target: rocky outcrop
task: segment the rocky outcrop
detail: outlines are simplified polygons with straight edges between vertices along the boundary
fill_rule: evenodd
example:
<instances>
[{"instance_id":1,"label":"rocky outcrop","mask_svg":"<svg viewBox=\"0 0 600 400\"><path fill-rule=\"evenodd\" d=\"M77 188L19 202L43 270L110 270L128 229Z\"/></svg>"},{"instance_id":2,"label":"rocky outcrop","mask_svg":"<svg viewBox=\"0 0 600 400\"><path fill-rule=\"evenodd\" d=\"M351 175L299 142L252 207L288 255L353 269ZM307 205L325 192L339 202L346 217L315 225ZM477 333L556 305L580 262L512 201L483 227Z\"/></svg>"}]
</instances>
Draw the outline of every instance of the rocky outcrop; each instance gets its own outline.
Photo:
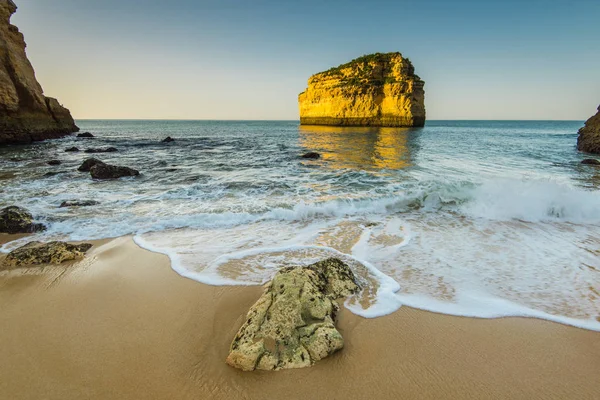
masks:
<instances>
[{"instance_id":1,"label":"rocky outcrop","mask_svg":"<svg viewBox=\"0 0 600 400\"><path fill-rule=\"evenodd\" d=\"M273 370L308 367L343 347L343 338L333 325L339 308L336 299L348 296L358 291L359 287L353 274L349 267L338 259L328 259L304 268L287 267L279 271L267 286L265 292L252 307L247 315L247 319L232 342L230 353L226 361L229 365L247 371L258 369Z\"/></svg>"},{"instance_id":2,"label":"rocky outcrop","mask_svg":"<svg viewBox=\"0 0 600 400\"><path fill-rule=\"evenodd\" d=\"M139 175L139 171L128 167L118 166L109 165L104 163L99 163L90 168L91 178L101 180L116 179L124 177L133 177Z\"/></svg>"},{"instance_id":3,"label":"rocky outcrop","mask_svg":"<svg viewBox=\"0 0 600 400\"><path fill-rule=\"evenodd\" d=\"M97 201L91 200L69 200L62 202L59 207L60 208L81 207L87 207L96 205L101 204Z\"/></svg>"},{"instance_id":4,"label":"rocky outcrop","mask_svg":"<svg viewBox=\"0 0 600 400\"><path fill-rule=\"evenodd\" d=\"M62 137L78 130L68 110L60 105L56 99L44 96L42 88L36 79L33 68L26 56L24 38L16 26L10 24L10 18L17 8L12 0L0 0L0 145L14 143L27 143L40 140Z\"/></svg>"},{"instance_id":5,"label":"rocky outcrop","mask_svg":"<svg viewBox=\"0 0 600 400\"><path fill-rule=\"evenodd\" d=\"M358 58L350 62L312 76L308 82L308 88L299 97L300 124L306 125L371 126L422 127L425 122L424 83L415 73L413 65L408 58L404 58L400 53L378 53Z\"/></svg>"},{"instance_id":6,"label":"rocky outcrop","mask_svg":"<svg viewBox=\"0 0 600 400\"><path fill-rule=\"evenodd\" d=\"M63 242L57 242L43 243L34 241L27 244L14 250L7 255L2 265L2 269L13 269L33 265L60 264L63 262L83 258L85 254L93 245L86 243L75 245Z\"/></svg>"},{"instance_id":7,"label":"rocky outcrop","mask_svg":"<svg viewBox=\"0 0 600 400\"><path fill-rule=\"evenodd\" d=\"M84 161L79 168L78 166L78 171L83 172L89 172L93 166L100 164L105 164L104 162L95 158L89 158L85 160Z\"/></svg>"},{"instance_id":8,"label":"rocky outcrop","mask_svg":"<svg viewBox=\"0 0 600 400\"><path fill-rule=\"evenodd\" d=\"M585 126L580 129L578 138L577 145L578 150L590 153L600 154L600 105L596 114L586 121Z\"/></svg>"},{"instance_id":9,"label":"rocky outcrop","mask_svg":"<svg viewBox=\"0 0 600 400\"><path fill-rule=\"evenodd\" d=\"M16 206L10 206L0 210L0 232L3 233L13 234L22 233L32 233L45 230L47 228L42 224L33 222L33 215L24 209Z\"/></svg>"},{"instance_id":10,"label":"rocky outcrop","mask_svg":"<svg viewBox=\"0 0 600 400\"><path fill-rule=\"evenodd\" d=\"M108 147L106 148L89 148L84 151L84 152L89 154L100 153L104 153L117 152L118 150L117 148L113 147Z\"/></svg>"}]
</instances>

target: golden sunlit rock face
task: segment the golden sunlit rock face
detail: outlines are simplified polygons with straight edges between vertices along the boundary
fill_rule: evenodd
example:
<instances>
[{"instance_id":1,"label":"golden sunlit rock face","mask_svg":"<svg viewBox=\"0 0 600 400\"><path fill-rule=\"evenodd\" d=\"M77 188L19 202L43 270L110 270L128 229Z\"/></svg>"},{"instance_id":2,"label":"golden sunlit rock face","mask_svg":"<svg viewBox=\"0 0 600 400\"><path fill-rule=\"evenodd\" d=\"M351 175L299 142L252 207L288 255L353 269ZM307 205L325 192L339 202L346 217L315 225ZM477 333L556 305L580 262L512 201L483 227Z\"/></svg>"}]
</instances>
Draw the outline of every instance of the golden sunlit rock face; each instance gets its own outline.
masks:
<instances>
[{"instance_id":1,"label":"golden sunlit rock face","mask_svg":"<svg viewBox=\"0 0 600 400\"><path fill-rule=\"evenodd\" d=\"M413 66L409 59L397 53L378 53L361 57L350 62L312 76L308 82L308 88L299 97L300 121L302 125L369 126L398 127L419 127L424 125L426 116L424 102L424 82L415 74Z\"/></svg>"},{"instance_id":2,"label":"golden sunlit rock face","mask_svg":"<svg viewBox=\"0 0 600 400\"><path fill-rule=\"evenodd\" d=\"M584 152L600 154L600 107L599 105L597 114L596 114L587 120L584 127L579 130L578 142L577 146L579 150Z\"/></svg>"}]
</instances>

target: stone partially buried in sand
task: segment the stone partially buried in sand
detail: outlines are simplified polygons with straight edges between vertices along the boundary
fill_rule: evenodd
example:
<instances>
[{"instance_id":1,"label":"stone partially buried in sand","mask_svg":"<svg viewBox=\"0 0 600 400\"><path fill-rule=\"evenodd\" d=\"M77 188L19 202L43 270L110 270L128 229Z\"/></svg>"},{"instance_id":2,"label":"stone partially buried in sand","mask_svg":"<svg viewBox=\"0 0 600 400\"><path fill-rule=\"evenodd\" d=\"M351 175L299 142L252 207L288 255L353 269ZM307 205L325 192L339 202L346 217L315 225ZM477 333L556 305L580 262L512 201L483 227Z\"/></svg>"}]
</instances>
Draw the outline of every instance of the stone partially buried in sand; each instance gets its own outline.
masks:
<instances>
[{"instance_id":1,"label":"stone partially buried in sand","mask_svg":"<svg viewBox=\"0 0 600 400\"><path fill-rule=\"evenodd\" d=\"M93 245L86 243L76 245L58 241L47 243L43 243L34 241L16 249L9 253L3 262L2 269L14 269L31 265L60 264L63 262L83 258L85 254Z\"/></svg>"},{"instance_id":2,"label":"stone partially buried in sand","mask_svg":"<svg viewBox=\"0 0 600 400\"><path fill-rule=\"evenodd\" d=\"M316 263L305 268L288 267L279 271L267 286L264 293L248 312L246 321L240 329L233 341L226 362L230 365L248 372L257 369L266 370L275 370L308 367L343 347L344 341L334 324L339 307L335 299L348 296L360 289L350 268L340 260L332 258Z\"/></svg>"},{"instance_id":3,"label":"stone partially buried in sand","mask_svg":"<svg viewBox=\"0 0 600 400\"><path fill-rule=\"evenodd\" d=\"M22 208L15 206L10 206L0 210L0 232L3 233L13 234L22 233L33 233L47 229L42 223L34 223L32 214Z\"/></svg>"}]
</instances>

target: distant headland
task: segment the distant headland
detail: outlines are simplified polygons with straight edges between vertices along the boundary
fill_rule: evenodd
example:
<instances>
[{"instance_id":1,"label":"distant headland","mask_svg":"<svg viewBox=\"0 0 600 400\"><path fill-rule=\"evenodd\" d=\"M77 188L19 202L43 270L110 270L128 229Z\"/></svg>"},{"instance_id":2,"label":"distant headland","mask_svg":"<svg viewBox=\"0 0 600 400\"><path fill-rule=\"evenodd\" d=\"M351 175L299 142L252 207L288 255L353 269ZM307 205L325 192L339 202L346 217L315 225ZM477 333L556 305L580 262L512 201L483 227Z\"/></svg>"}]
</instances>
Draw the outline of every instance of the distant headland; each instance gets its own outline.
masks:
<instances>
[{"instance_id":1,"label":"distant headland","mask_svg":"<svg viewBox=\"0 0 600 400\"><path fill-rule=\"evenodd\" d=\"M360 57L350 62L314 75L308 81L308 88L299 97L300 122L304 125L371 126L400 127L423 127L426 119L424 100L424 81L416 74L412 63L399 52L377 53Z\"/></svg>"},{"instance_id":2,"label":"distant headland","mask_svg":"<svg viewBox=\"0 0 600 400\"><path fill-rule=\"evenodd\" d=\"M23 35L16 26L10 24L10 18L18 8L12 0L0 0L0 52L2 56L0 63L0 144L23 143L61 137L79 130L74 121L68 109L62 107L56 99L44 96L42 87L36 80L34 70L25 53L26 46Z\"/></svg>"}]
</instances>

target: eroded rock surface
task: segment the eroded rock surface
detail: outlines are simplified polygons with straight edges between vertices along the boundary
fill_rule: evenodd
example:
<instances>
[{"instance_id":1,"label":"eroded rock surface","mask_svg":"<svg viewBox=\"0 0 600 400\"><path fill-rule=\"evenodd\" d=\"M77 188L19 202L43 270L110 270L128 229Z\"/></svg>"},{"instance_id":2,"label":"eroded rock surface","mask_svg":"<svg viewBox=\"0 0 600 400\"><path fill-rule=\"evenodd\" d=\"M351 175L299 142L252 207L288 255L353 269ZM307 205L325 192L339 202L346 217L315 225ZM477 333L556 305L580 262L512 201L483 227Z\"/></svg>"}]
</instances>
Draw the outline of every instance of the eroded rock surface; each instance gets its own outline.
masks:
<instances>
[{"instance_id":1,"label":"eroded rock surface","mask_svg":"<svg viewBox=\"0 0 600 400\"><path fill-rule=\"evenodd\" d=\"M416 73L409 59L397 53L379 53L363 56L350 62L312 76L308 81L308 88L299 97L300 122L304 125L374 126L411 127L419 127L424 125L426 117L424 101L424 83Z\"/></svg>"},{"instance_id":2,"label":"eroded rock surface","mask_svg":"<svg viewBox=\"0 0 600 400\"><path fill-rule=\"evenodd\" d=\"M13 269L33 265L60 264L63 262L83 258L85 254L92 246L92 244L86 243L76 245L63 242L57 242L43 243L34 241L16 249L9 253L2 264L2 269Z\"/></svg>"},{"instance_id":3,"label":"eroded rock surface","mask_svg":"<svg viewBox=\"0 0 600 400\"><path fill-rule=\"evenodd\" d=\"M44 225L40 223L34 223L32 214L22 208L15 206L10 206L0 210L0 232L9 234L26 233L31 233L41 231L46 229Z\"/></svg>"},{"instance_id":4,"label":"eroded rock surface","mask_svg":"<svg viewBox=\"0 0 600 400\"><path fill-rule=\"evenodd\" d=\"M68 110L60 105L56 99L45 96L41 85L37 82L33 68L28 59L25 51L26 45L23 35L16 26L10 24L10 18L18 8L12 0L0 0L0 144L23 143L61 137L79 130Z\"/></svg>"},{"instance_id":5,"label":"eroded rock surface","mask_svg":"<svg viewBox=\"0 0 600 400\"><path fill-rule=\"evenodd\" d=\"M577 146L578 150L590 153L600 154L600 105L596 114L586 121L585 126L580 129L578 139Z\"/></svg>"},{"instance_id":6,"label":"eroded rock surface","mask_svg":"<svg viewBox=\"0 0 600 400\"><path fill-rule=\"evenodd\" d=\"M267 286L264 293L248 312L247 319L232 342L230 353L226 361L230 365L248 372L257 369L266 370L275 370L307 367L335 352L343 347L344 341L334 324L339 307L335 299L349 296L360 289L350 268L340 260L332 258L314 264L304 268L288 267L279 271Z\"/></svg>"},{"instance_id":7,"label":"eroded rock surface","mask_svg":"<svg viewBox=\"0 0 600 400\"><path fill-rule=\"evenodd\" d=\"M95 158L89 158L85 160L84 161L78 169L78 171L83 172L90 172L91 168L96 165L101 164L105 164L104 162Z\"/></svg>"}]
</instances>

